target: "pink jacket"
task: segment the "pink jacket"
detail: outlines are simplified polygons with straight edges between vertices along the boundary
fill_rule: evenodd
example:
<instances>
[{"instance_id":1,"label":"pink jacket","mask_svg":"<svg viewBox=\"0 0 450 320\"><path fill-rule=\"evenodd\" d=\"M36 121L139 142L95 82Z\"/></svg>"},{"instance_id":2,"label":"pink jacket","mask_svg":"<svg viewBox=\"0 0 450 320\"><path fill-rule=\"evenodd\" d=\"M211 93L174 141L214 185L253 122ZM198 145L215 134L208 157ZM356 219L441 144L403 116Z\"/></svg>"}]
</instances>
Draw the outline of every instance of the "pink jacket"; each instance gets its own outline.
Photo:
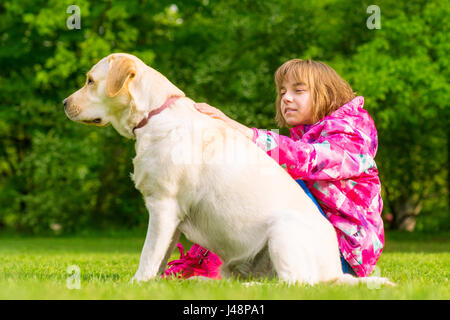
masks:
<instances>
[{"instance_id":1,"label":"pink jacket","mask_svg":"<svg viewBox=\"0 0 450 320\"><path fill-rule=\"evenodd\" d=\"M336 230L340 249L343 256L349 263L357 275L362 277L367 276L372 272L384 246L384 232L381 214L383 206L381 195L381 187L374 158L377 150L377 133L374 122L367 111L363 109L364 97L358 96L316 124L310 125L300 125L290 129L291 138L268 131L254 128L254 142L281 165L295 179L303 180L319 203L325 214Z\"/></svg>"}]
</instances>

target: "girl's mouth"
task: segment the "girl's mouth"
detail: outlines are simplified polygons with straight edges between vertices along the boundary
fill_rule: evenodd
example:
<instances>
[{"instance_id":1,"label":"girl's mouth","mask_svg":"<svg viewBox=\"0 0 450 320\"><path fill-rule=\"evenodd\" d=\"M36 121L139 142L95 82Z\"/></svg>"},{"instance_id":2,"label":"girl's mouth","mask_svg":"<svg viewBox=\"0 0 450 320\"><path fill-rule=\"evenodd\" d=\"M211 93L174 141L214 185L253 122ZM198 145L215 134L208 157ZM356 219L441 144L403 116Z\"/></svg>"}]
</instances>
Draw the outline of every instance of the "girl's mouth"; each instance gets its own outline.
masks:
<instances>
[{"instance_id":1,"label":"girl's mouth","mask_svg":"<svg viewBox=\"0 0 450 320\"><path fill-rule=\"evenodd\" d=\"M285 112L286 115L290 113L292 113L296 111L295 109L286 109Z\"/></svg>"}]
</instances>

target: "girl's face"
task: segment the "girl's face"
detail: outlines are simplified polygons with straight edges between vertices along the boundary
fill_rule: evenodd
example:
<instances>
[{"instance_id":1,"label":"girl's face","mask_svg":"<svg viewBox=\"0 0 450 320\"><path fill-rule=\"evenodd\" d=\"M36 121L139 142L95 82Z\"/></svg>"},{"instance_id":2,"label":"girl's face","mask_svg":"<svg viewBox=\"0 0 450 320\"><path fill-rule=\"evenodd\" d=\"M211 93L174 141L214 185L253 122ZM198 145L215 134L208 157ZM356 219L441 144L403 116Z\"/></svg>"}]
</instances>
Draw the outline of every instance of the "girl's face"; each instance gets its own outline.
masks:
<instances>
[{"instance_id":1,"label":"girl's face","mask_svg":"<svg viewBox=\"0 0 450 320\"><path fill-rule=\"evenodd\" d=\"M301 124L313 124L312 117L312 110L310 92L305 83L295 81L291 79L286 79L282 84L280 89L281 103L280 105L282 114L287 124L291 126L297 126Z\"/></svg>"}]
</instances>

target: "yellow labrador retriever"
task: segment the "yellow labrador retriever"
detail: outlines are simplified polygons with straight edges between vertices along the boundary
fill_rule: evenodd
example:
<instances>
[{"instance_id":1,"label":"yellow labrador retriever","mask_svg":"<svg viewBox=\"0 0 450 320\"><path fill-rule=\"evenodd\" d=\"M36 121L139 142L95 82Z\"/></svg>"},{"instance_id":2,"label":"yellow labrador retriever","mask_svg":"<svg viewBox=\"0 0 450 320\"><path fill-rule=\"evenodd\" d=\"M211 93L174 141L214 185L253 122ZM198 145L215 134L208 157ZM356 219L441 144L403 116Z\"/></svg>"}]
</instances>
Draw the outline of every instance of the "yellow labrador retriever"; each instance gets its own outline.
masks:
<instances>
[{"instance_id":1,"label":"yellow labrador retriever","mask_svg":"<svg viewBox=\"0 0 450 320\"><path fill-rule=\"evenodd\" d=\"M218 254L222 260L221 275L225 277L234 276L277 277L289 283L314 284L324 281L347 283L369 282L368 278L358 279L342 273L336 233L332 226L298 185L275 161L248 139L221 121L202 114L194 108L194 102L162 75L134 56L128 54L118 53L102 58L88 73L85 85L63 101L66 114L71 120L98 126L110 124L123 136L136 140L136 156L133 160L135 185L142 194L150 216L148 230L141 256L138 270L132 280L145 281L156 277L164 270L181 232L190 240ZM388 279L371 277L370 282L388 283Z\"/></svg>"}]
</instances>

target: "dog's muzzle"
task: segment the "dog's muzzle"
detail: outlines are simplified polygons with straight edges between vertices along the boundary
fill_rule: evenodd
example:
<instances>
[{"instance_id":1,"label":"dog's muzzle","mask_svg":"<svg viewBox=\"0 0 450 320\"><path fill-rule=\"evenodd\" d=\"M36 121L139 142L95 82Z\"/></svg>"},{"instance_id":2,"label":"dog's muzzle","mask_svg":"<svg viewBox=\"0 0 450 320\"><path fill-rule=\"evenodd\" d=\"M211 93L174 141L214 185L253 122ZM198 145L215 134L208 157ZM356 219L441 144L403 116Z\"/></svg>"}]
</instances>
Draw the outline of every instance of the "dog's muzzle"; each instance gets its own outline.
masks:
<instances>
[{"instance_id":1,"label":"dog's muzzle","mask_svg":"<svg viewBox=\"0 0 450 320\"><path fill-rule=\"evenodd\" d=\"M67 98L63 100L64 109L67 116L71 119L73 119L77 117L81 112L81 108L76 105L73 105L69 103L68 98Z\"/></svg>"}]
</instances>

